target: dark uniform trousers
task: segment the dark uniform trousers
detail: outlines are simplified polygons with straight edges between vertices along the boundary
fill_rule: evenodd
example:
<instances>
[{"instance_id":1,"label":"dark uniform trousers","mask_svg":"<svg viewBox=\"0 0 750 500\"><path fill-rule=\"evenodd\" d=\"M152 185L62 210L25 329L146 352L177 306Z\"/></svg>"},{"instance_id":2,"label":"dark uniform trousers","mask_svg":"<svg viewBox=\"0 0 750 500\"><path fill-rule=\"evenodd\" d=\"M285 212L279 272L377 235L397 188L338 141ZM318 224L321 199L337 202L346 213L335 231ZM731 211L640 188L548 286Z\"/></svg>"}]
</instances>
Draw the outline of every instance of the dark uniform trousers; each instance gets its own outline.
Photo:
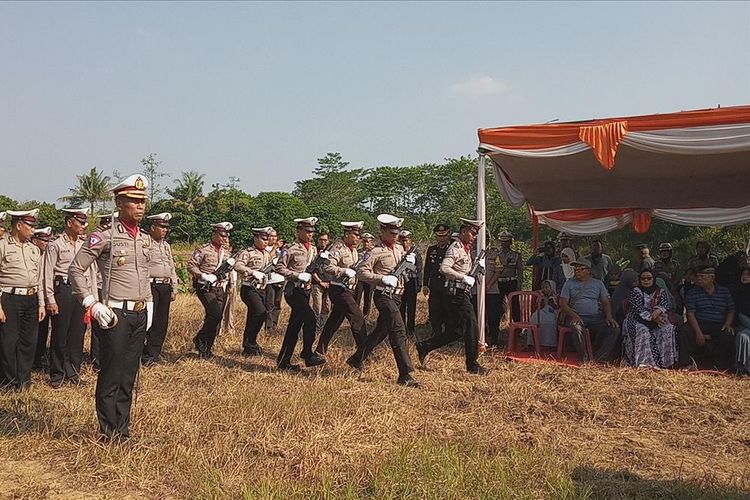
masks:
<instances>
[{"instance_id":1,"label":"dark uniform trousers","mask_svg":"<svg viewBox=\"0 0 750 500\"><path fill-rule=\"evenodd\" d=\"M418 291L416 284L416 279L410 279L405 285L403 294L401 299L400 310L401 315L406 327L407 332L409 335L413 335L415 330L415 321L417 298Z\"/></svg>"},{"instance_id":2,"label":"dark uniform trousers","mask_svg":"<svg viewBox=\"0 0 750 500\"><path fill-rule=\"evenodd\" d=\"M89 352L92 364L95 369L99 369L99 337L101 330L95 320L90 321L91 328L90 337ZM98 296L103 298L103 293L101 288L98 288Z\"/></svg>"},{"instance_id":3,"label":"dark uniform trousers","mask_svg":"<svg viewBox=\"0 0 750 500\"><path fill-rule=\"evenodd\" d=\"M504 305L506 297L511 293L520 290L518 282L515 278L511 280L502 282L498 281L497 285L499 290L501 317L504 312ZM511 308L511 319L514 321L520 321L520 303L514 300L514 304L510 304Z\"/></svg>"},{"instance_id":4,"label":"dark uniform trousers","mask_svg":"<svg viewBox=\"0 0 750 500\"><path fill-rule=\"evenodd\" d=\"M49 322L50 315L46 314L44 319L39 324L39 328L34 360L32 368L40 370L44 368L44 359L47 352L47 345L49 338Z\"/></svg>"},{"instance_id":5,"label":"dark uniform trousers","mask_svg":"<svg viewBox=\"0 0 750 500\"><path fill-rule=\"evenodd\" d=\"M405 376L414 370L408 351L406 331L400 312L400 296L394 294L392 298L377 289L374 293L374 303L379 313L375 329L368 335L364 343L358 348L353 357L360 362L364 361L377 346L388 337L398 369L399 377Z\"/></svg>"},{"instance_id":6,"label":"dark uniform trousers","mask_svg":"<svg viewBox=\"0 0 750 500\"><path fill-rule=\"evenodd\" d=\"M448 303L448 299L446 293L443 280L439 280L431 279L429 288L428 307L430 322L432 330L432 336L437 337L443 334L444 329Z\"/></svg>"},{"instance_id":7,"label":"dark uniform trousers","mask_svg":"<svg viewBox=\"0 0 750 500\"><path fill-rule=\"evenodd\" d=\"M304 289L296 286L291 282L287 282L284 292L284 296L291 309L289 320L277 361L277 366L284 366L289 365L295 348L297 344L300 328L303 332L303 347L300 355L302 359L307 359L313 355L313 344L315 339L316 325L316 316L309 303L310 293Z\"/></svg>"},{"instance_id":8,"label":"dark uniform trousers","mask_svg":"<svg viewBox=\"0 0 750 500\"><path fill-rule=\"evenodd\" d=\"M39 307L37 295L30 296L14 295L3 293L0 297L2 308L6 317L5 323L0 323L0 363L4 385L8 384L17 390L31 385L31 374L39 328L38 313Z\"/></svg>"},{"instance_id":9,"label":"dark uniform trousers","mask_svg":"<svg viewBox=\"0 0 750 500\"><path fill-rule=\"evenodd\" d=\"M317 345L316 352L322 354L326 354L329 345L333 336L346 318L349 322L357 350L363 345L367 337L364 316L356 301L354 294L350 289L335 285L331 285L329 289L329 294L332 304L332 310L323 328Z\"/></svg>"},{"instance_id":10,"label":"dark uniform trousers","mask_svg":"<svg viewBox=\"0 0 750 500\"><path fill-rule=\"evenodd\" d=\"M487 343L491 346L498 346L500 342L499 340L500 326L504 308L503 303L504 295L493 293L487 293L485 296L486 320L488 328L487 333Z\"/></svg>"},{"instance_id":11,"label":"dark uniform trousers","mask_svg":"<svg viewBox=\"0 0 750 500\"><path fill-rule=\"evenodd\" d=\"M281 308L281 303L283 292L283 286L277 285L268 285L265 290L265 305L267 313L265 322L266 330L273 330L277 329Z\"/></svg>"},{"instance_id":12,"label":"dark uniform trousers","mask_svg":"<svg viewBox=\"0 0 750 500\"><path fill-rule=\"evenodd\" d=\"M677 335L679 354L679 366L688 366L691 362L691 356L698 361L708 360L717 370L728 370L733 368L735 340L733 335L726 331L722 331L722 323L698 321L701 331L706 335L710 336L712 340L707 340L704 346L697 346L695 339L695 333L688 323L683 324L678 330Z\"/></svg>"},{"instance_id":13,"label":"dark uniform trousers","mask_svg":"<svg viewBox=\"0 0 750 500\"><path fill-rule=\"evenodd\" d=\"M372 285L361 281L357 283L355 291L355 299L357 304L362 304L361 309L364 317L368 317L370 313L373 294L372 291Z\"/></svg>"},{"instance_id":14,"label":"dark uniform trousers","mask_svg":"<svg viewBox=\"0 0 750 500\"><path fill-rule=\"evenodd\" d=\"M427 352L440 348L464 337L466 366L468 371L478 368L477 360L479 355L478 336L478 328L477 317L469 295L461 290L456 290L455 296L448 295L448 309L446 313L454 318L453 328L448 329L443 333L422 343L423 349Z\"/></svg>"},{"instance_id":15,"label":"dark uniform trousers","mask_svg":"<svg viewBox=\"0 0 750 500\"><path fill-rule=\"evenodd\" d=\"M151 328L147 331L143 357L145 361L158 361L162 351L168 329L170 309L171 305L172 287L169 283L152 283L151 288L153 300L153 312Z\"/></svg>"},{"instance_id":16,"label":"dark uniform trousers","mask_svg":"<svg viewBox=\"0 0 750 500\"><path fill-rule=\"evenodd\" d=\"M205 311L204 321L201 328L197 333L195 339L197 344L201 345L210 352L213 346L222 320L226 297L225 291L220 287L212 287L207 291L202 290L200 284L194 283L197 297L203 306Z\"/></svg>"},{"instance_id":17,"label":"dark uniform trousers","mask_svg":"<svg viewBox=\"0 0 750 500\"><path fill-rule=\"evenodd\" d=\"M118 322L113 328L100 330L100 368L95 391L97 414L101 433L106 436L128 436L132 395L143 349L147 323L147 310L137 312L114 309L114 313L118 316Z\"/></svg>"},{"instance_id":18,"label":"dark uniform trousers","mask_svg":"<svg viewBox=\"0 0 750 500\"><path fill-rule=\"evenodd\" d=\"M71 285L58 281L54 285L55 301L58 307L58 314L51 317L52 331L50 345L50 378L52 382L59 382L65 379L74 380L78 379L83 358L83 350L86 327L83 318L85 311L81 303L73 297Z\"/></svg>"},{"instance_id":19,"label":"dark uniform trousers","mask_svg":"<svg viewBox=\"0 0 750 500\"><path fill-rule=\"evenodd\" d=\"M265 294L265 290L259 290L253 286L241 286L240 297L247 307L247 313L245 327L243 337L243 349L247 349L253 347L257 347L257 337L260 330L266 320L267 314L266 304L264 302Z\"/></svg>"}]
</instances>

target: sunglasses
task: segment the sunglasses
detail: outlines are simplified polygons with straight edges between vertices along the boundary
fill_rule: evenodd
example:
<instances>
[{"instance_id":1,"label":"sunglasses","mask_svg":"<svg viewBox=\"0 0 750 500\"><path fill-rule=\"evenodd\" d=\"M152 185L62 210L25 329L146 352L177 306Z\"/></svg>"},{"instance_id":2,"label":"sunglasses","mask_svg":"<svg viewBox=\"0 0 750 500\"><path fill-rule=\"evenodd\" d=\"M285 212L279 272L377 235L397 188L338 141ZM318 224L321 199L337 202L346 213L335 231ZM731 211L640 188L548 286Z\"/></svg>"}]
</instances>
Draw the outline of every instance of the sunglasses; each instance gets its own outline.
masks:
<instances>
[{"instance_id":1,"label":"sunglasses","mask_svg":"<svg viewBox=\"0 0 750 500\"><path fill-rule=\"evenodd\" d=\"M651 277L644 276L639 279L642 281L653 281L654 279L655 278Z\"/></svg>"}]
</instances>

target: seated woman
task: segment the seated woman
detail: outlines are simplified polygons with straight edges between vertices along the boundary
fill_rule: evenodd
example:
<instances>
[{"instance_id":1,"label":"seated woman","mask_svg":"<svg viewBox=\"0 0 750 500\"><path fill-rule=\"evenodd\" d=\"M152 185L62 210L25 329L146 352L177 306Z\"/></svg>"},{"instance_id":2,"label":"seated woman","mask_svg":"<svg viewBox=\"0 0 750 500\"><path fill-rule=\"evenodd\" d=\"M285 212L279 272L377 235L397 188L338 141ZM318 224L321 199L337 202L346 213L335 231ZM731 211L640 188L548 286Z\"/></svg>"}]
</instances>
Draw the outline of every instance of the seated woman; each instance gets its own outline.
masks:
<instances>
[{"instance_id":1,"label":"seated woman","mask_svg":"<svg viewBox=\"0 0 750 500\"><path fill-rule=\"evenodd\" d=\"M531 322L539 325L540 347L557 347L557 341L558 314L560 309L556 294L556 287L554 281L550 280L545 280L542 285L540 303L537 311L534 312L531 317ZM527 341L529 345L533 345L533 340L530 335Z\"/></svg>"},{"instance_id":2,"label":"seated woman","mask_svg":"<svg viewBox=\"0 0 750 500\"><path fill-rule=\"evenodd\" d=\"M632 290L629 301L629 309L623 324L623 342L625 347L626 361L630 366L641 367L668 368L675 364L677 355L675 333L675 328L668 320L669 301L668 297L655 283L654 273L649 269L644 269L639 274L639 285Z\"/></svg>"},{"instance_id":3,"label":"seated woman","mask_svg":"<svg viewBox=\"0 0 750 500\"><path fill-rule=\"evenodd\" d=\"M736 361L736 370L739 375L750 375L750 268L743 268L740 277L740 284L735 290L734 298L735 302L736 310L737 329L735 341Z\"/></svg>"}]
</instances>

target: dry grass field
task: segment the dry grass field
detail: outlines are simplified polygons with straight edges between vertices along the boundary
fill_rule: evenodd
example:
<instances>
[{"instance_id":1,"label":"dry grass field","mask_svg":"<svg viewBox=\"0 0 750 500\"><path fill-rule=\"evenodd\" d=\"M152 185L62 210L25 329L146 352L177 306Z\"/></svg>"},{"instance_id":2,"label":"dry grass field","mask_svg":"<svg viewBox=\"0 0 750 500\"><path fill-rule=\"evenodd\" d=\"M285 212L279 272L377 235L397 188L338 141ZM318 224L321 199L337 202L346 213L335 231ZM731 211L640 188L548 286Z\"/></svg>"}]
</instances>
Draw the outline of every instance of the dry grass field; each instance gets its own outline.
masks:
<instances>
[{"instance_id":1,"label":"dry grass field","mask_svg":"<svg viewBox=\"0 0 750 500\"><path fill-rule=\"evenodd\" d=\"M394 361L386 344L376 351L362 374L354 372L343 362L353 349L348 329L340 330L324 367L295 376L272 370L281 336L259 338L267 354L254 359L239 355L245 306L236 303L236 332L219 338L214 360L200 362L192 353L191 339L203 316L196 297L183 295L174 305L165 363L142 370L129 443L99 445L93 400L95 374L87 367L88 386L52 390L41 375L35 375L35 386L23 394L0 394L0 498L281 498L453 498L750 498L750 381L736 378L615 368L577 368L504 362L500 356L485 354L481 363L493 369L485 378L465 374L460 345L430 356L427 369L415 373L424 386L418 390L396 386Z\"/></svg>"}]
</instances>

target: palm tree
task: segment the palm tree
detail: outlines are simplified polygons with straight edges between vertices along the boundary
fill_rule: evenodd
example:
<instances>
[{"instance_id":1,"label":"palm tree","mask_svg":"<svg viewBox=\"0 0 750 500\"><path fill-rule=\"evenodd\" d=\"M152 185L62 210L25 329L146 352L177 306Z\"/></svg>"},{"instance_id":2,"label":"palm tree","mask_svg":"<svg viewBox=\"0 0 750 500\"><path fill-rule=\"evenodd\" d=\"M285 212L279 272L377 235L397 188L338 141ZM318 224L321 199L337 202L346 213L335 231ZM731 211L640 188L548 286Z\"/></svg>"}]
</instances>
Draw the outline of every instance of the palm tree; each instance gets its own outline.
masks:
<instances>
[{"instance_id":1,"label":"palm tree","mask_svg":"<svg viewBox=\"0 0 750 500\"><path fill-rule=\"evenodd\" d=\"M180 179L175 179L176 188L167 190L168 194L174 199L177 205L183 206L192 212L204 199L203 192L205 174L199 174L195 171L182 172Z\"/></svg>"},{"instance_id":2,"label":"palm tree","mask_svg":"<svg viewBox=\"0 0 750 500\"><path fill-rule=\"evenodd\" d=\"M106 202L111 199L110 188L111 190L110 177L99 171L96 167L92 167L88 174L77 175L78 185L69 189L70 195L62 197L59 200L75 206L79 206L85 202L89 204L92 214L94 214L95 202Z\"/></svg>"}]
</instances>

